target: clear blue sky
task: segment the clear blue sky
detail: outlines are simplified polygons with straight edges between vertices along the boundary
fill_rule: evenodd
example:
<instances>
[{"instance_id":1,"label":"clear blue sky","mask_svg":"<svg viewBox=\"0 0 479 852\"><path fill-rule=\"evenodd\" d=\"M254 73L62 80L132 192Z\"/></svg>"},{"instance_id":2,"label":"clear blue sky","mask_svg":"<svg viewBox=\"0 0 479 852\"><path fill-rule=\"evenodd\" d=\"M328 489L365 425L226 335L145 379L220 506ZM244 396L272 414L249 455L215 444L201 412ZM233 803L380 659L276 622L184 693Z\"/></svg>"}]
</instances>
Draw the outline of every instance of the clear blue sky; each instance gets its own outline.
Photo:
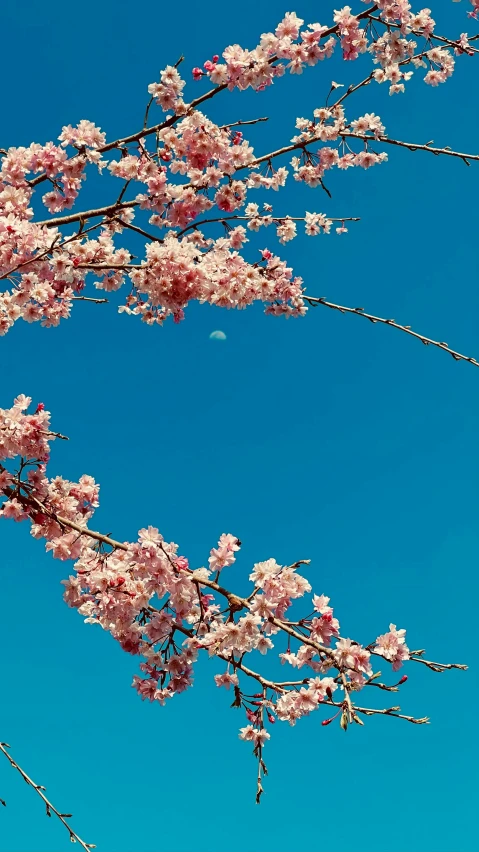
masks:
<instances>
[{"instance_id":1,"label":"clear blue sky","mask_svg":"<svg viewBox=\"0 0 479 852\"><path fill-rule=\"evenodd\" d=\"M55 804L73 812L76 831L104 852L478 852L473 805L477 791L477 616L479 371L391 330L318 308L302 320L288 322L264 316L259 308L237 313L192 306L183 324L151 329L108 306L78 305L73 318L54 331L21 324L0 341L2 407L22 391L52 410L54 427L71 437L69 444L55 445L51 470L71 478L90 472L102 485L96 526L124 540L153 523L197 565L203 565L220 532L231 531L245 543L231 580L243 584L252 562L275 556L281 564L310 557L314 591L330 595L346 635L368 642L392 622L407 629L411 647L427 647L430 659L470 663L470 671L438 675L412 665L400 701L405 712L433 717L431 726L416 728L398 720L370 719L362 729L321 728L319 713L293 727L277 723L268 751L269 778L261 807L254 805L255 763L237 734L242 718L211 679L218 667L201 662L193 689L163 707L142 704L130 687L136 661L63 604L60 583L69 566L53 560L21 524L2 522L2 594L3 694L0 735L34 778L45 785ZM293 184L274 198L275 212L301 215L307 210L362 217L347 236L297 240L282 250L314 294L395 318L478 358L477 211L479 165L392 150L387 165L334 176L328 183L334 197ZM141 126L149 83L183 52L186 71L234 41L250 46L291 7L280 0L215 5L85 0L83 4L3 0L2 147L56 139L62 125L87 118L102 126L110 140ZM390 97L378 85L357 95L347 114L380 113L391 136L478 152L477 59L462 58L448 84L433 90L414 80L405 96ZM270 114L271 123L252 136L260 154L293 136L294 119L321 105L330 83L362 79L364 65L330 61L263 94L217 98L210 115L224 122ZM62 827L43 815L41 803L1 758L0 796L9 802L0 814L0 852L61 852L71 847ZM466 18L467 5L433 0L439 32L452 36L478 27ZM293 8L308 21L330 22L334 2L303 0ZM226 342L209 341L213 329L225 330ZM85 201L98 197L94 180Z\"/></svg>"}]
</instances>

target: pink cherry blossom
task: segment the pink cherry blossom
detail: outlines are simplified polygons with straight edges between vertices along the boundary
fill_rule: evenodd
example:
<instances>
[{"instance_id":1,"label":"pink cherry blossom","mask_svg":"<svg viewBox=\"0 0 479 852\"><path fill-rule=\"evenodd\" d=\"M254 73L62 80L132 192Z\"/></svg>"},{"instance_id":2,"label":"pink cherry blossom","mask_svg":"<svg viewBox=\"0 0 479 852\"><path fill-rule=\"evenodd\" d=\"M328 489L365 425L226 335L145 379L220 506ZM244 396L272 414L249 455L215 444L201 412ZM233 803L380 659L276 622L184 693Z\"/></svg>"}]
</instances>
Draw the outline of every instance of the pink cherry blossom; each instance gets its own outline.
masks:
<instances>
[{"instance_id":1,"label":"pink cherry blossom","mask_svg":"<svg viewBox=\"0 0 479 852\"><path fill-rule=\"evenodd\" d=\"M376 640L375 652L379 654L392 663L392 667L393 671L397 671L402 665L403 661L409 659L409 650L405 642L406 629L397 630L396 625L390 624L389 632L378 637Z\"/></svg>"},{"instance_id":2,"label":"pink cherry blossom","mask_svg":"<svg viewBox=\"0 0 479 852\"><path fill-rule=\"evenodd\" d=\"M372 102L378 85L387 84L390 95L405 93L414 74L431 88L447 82L463 57L475 57L474 38L465 33L453 39L438 34L430 9L413 10L408 0L378 0L373 8L342 6L324 23L306 23L292 11L248 48L234 42L195 66L189 84L199 95L187 101L187 83L176 66L167 65L148 87L150 98L143 127L110 142L99 126L86 119L61 128L56 142L33 143L0 152L0 335L6 334L19 319L52 328L70 316L76 302L127 288L118 312L151 325L183 321L191 302L240 311L259 302L267 315L303 318L310 304L327 301L308 297L304 283L275 245L286 246L299 235L344 235L352 215L332 219L327 213L283 208L283 188L292 180L327 193L330 176L345 181L351 170L386 164L388 145L467 159L468 155L390 137ZM324 727L339 717L343 730L364 715L397 715L415 723L425 722L389 709L366 708L355 700L372 686L394 691L408 679L406 675L393 685L378 682L371 660L378 655L396 672L406 660L419 661L436 671L446 668L409 651L403 630L394 626L368 646L343 636L328 596L312 594L313 612L302 616L300 601L313 590L300 568L304 561L284 565L269 557L247 568L252 589L244 595L231 591L226 569L234 564L242 542L225 532L208 555L208 567L197 567L147 518L133 541L117 541L89 526L99 505L99 485L86 473L73 482L51 471L50 443L63 435L51 431L50 415L42 402L30 414L31 399L21 393L8 409L0 409L0 518L26 524L54 559L73 562L70 576L63 581L65 602L88 624L100 625L137 664L132 686L142 699L161 704L192 687L198 656L212 656L227 670L213 676L217 686L227 689L249 724L240 729L240 738L252 744L258 763L258 802L266 769L262 753L276 719L293 725L319 708ZM260 123L264 118L219 125L202 110L215 97L251 90L259 94L290 73L300 86L305 73L336 53L338 61L359 62L368 68L363 83L321 83L317 100L272 146L253 148L240 126ZM96 186L107 188L93 209L81 204L82 189L93 172ZM356 109L351 95L368 84L368 112ZM255 235L264 228L270 238L258 252ZM479 0L471 0L471 18L479 17ZM286 680L276 682L279 658ZM330 305L354 314L362 311Z\"/></svg>"}]
</instances>

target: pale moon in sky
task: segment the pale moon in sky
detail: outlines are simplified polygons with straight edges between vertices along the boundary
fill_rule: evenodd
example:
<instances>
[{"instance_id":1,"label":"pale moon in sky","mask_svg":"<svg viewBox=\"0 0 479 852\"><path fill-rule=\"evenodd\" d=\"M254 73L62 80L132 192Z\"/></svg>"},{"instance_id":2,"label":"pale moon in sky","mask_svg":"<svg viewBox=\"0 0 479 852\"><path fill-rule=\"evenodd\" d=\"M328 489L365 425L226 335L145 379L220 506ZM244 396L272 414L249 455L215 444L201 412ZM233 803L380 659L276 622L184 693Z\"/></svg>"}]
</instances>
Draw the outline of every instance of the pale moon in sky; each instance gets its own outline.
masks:
<instances>
[{"instance_id":1,"label":"pale moon in sky","mask_svg":"<svg viewBox=\"0 0 479 852\"><path fill-rule=\"evenodd\" d=\"M226 335L223 331L217 330L212 332L209 336L210 341L211 340L217 340L222 341L227 340Z\"/></svg>"}]
</instances>

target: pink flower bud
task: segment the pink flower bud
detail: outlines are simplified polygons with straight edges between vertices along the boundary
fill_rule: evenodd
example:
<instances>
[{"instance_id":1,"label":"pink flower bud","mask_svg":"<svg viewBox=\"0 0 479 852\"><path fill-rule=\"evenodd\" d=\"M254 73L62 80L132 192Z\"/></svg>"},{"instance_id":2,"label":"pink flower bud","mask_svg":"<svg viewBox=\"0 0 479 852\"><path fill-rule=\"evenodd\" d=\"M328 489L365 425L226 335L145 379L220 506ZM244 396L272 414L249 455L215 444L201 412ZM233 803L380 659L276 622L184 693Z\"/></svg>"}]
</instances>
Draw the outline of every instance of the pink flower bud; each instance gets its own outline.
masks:
<instances>
[{"instance_id":1,"label":"pink flower bud","mask_svg":"<svg viewBox=\"0 0 479 852\"><path fill-rule=\"evenodd\" d=\"M196 67L192 70L193 77L195 80L199 80L203 75L204 73L200 68Z\"/></svg>"},{"instance_id":2,"label":"pink flower bud","mask_svg":"<svg viewBox=\"0 0 479 852\"><path fill-rule=\"evenodd\" d=\"M214 70L214 65L211 61L207 60L204 64L204 66L203 67L207 70L205 71L210 72Z\"/></svg>"},{"instance_id":3,"label":"pink flower bud","mask_svg":"<svg viewBox=\"0 0 479 852\"><path fill-rule=\"evenodd\" d=\"M326 726L330 724L334 719L336 717L331 717L333 718L326 719L321 722L322 726Z\"/></svg>"},{"instance_id":4,"label":"pink flower bud","mask_svg":"<svg viewBox=\"0 0 479 852\"><path fill-rule=\"evenodd\" d=\"M400 685L404 683L408 680L408 676L407 675L403 675L400 680L399 679L398 685Z\"/></svg>"},{"instance_id":5,"label":"pink flower bud","mask_svg":"<svg viewBox=\"0 0 479 852\"><path fill-rule=\"evenodd\" d=\"M275 724L276 719L275 718L272 714L268 713L268 719L271 724Z\"/></svg>"},{"instance_id":6,"label":"pink flower bud","mask_svg":"<svg viewBox=\"0 0 479 852\"><path fill-rule=\"evenodd\" d=\"M37 414L44 410L45 406L44 403L39 402L37 406L36 411L35 413Z\"/></svg>"},{"instance_id":7,"label":"pink flower bud","mask_svg":"<svg viewBox=\"0 0 479 852\"><path fill-rule=\"evenodd\" d=\"M215 54L212 58L213 63L215 63L216 64L219 60L219 55L217 55Z\"/></svg>"}]
</instances>

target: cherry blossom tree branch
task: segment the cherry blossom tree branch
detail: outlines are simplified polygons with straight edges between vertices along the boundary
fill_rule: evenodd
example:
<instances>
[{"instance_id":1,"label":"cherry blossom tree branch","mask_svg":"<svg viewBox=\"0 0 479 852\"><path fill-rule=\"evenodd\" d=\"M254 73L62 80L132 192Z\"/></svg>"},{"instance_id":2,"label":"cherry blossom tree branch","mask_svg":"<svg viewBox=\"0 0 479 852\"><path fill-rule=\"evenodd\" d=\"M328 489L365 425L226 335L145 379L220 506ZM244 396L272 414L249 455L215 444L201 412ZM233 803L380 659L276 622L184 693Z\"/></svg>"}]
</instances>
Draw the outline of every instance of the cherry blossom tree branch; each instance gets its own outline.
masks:
<instances>
[{"instance_id":1,"label":"cherry blossom tree branch","mask_svg":"<svg viewBox=\"0 0 479 852\"><path fill-rule=\"evenodd\" d=\"M111 217L125 209L137 207L139 202L133 201L127 201L108 205L101 207L95 208L77 213L69 214L35 222L36 225L48 227L57 227L74 223L81 221L87 221L92 218L95 218L100 216Z\"/></svg>"},{"instance_id":2,"label":"cherry blossom tree branch","mask_svg":"<svg viewBox=\"0 0 479 852\"><path fill-rule=\"evenodd\" d=\"M172 126L177 121L183 118L184 114L176 114L149 128L142 128L141 130L127 136L119 138L98 148L99 153L105 153L115 148L123 147ZM193 100L188 106L186 114L190 114L199 106L227 89L227 84L222 84L214 87L204 94ZM364 10L355 17L360 21L370 17L378 8L377 4L375 3L365 10ZM337 24L323 31L321 39L325 39L337 33L339 28ZM275 55L267 61L271 64L277 61L277 56Z\"/></svg>"},{"instance_id":3,"label":"cherry blossom tree branch","mask_svg":"<svg viewBox=\"0 0 479 852\"><path fill-rule=\"evenodd\" d=\"M463 670L467 670L467 666L463 664L446 664L435 662L429 661L424 659L413 652L411 652L410 659L415 662L421 663L426 666L431 670L435 672L440 673L445 671L454 669Z\"/></svg>"},{"instance_id":4,"label":"cherry blossom tree branch","mask_svg":"<svg viewBox=\"0 0 479 852\"><path fill-rule=\"evenodd\" d=\"M434 41L449 45L450 47L457 48L458 42L433 33L428 39L429 42ZM384 23L380 18L376 17L372 14L369 15L370 20L380 24ZM400 26L393 21L388 21L388 28L400 29ZM479 39L479 35L475 35L467 38L469 43L473 42ZM419 36L423 35L420 31L412 30L412 34ZM470 49L475 53L479 53L479 49L475 48Z\"/></svg>"},{"instance_id":5,"label":"cherry blossom tree branch","mask_svg":"<svg viewBox=\"0 0 479 852\"><path fill-rule=\"evenodd\" d=\"M96 848L94 844L89 844L82 840L80 836L75 832L66 819L70 819L73 814L63 813L58 810L45 795L45 787L34 782L12 757L9 752L10 746L5 742L0 742L0 750L5 756L12 767L20 774L23 779L40 797L44 803L46 808L46 816L51 817L53 813L66 828L69 833L71 842L76 842L86 851ZM4 800L0 800L4 806L5 804Z\"/></svg>"},{"instance_id":6,"label":"cherry blossom tree branch","mask_svg":"<svg viewBox=\"0 0 479 852\"><path fill-rule=\"evenodd\" d=\"M360 707L354 704L354 711L368 716L373 715L383 715L390 716L402 719L414 724L426 724L430 722L429 717L416 718L408 715L404 715L398 712L401 708L398 706L385 709L377 709ZM323 702L325 703L329 703L333 704L333 702Z\"/></svg>"},{"instance_id":7,"label":"cherry blossom tree branch","mask_svg":"<svg viewBox=\"0 0 479 852\"><path fill-rule=\"evenodd\" d=\"M330 302L323 298L312 297L305 294L303 298L313 308L321 305L337 311L363 317L373 323L379 323L399 330L419 340L425 345L431 345L451 355L454 360L466 362L479 367L479 361L474 358L465 355L449 347L447 343L434 340L414 330L409 326L399 324L393 319L388 319L367 313L361 308L355 308ZM87 263L78 264L78 268L84 268L92 270L123 270L127 273L129 269L148 269L146 264L130 264ZM107 303L108 299L97 299L85 297L74 297L72 298L99 303ZM245 217L230 217L234 218L247 218ZM356 221L355 218L348 221ZM224 221L220 219L216 221Z\"/></svg>"},{"instance_id":8,"label":"cherry blossom tree branch","mask_svg":"<svg viewBox=\"0 0 479 852\"><path fill-rule=\"evenodd\" d=\"M11 477L16 487L7 486L2 489L4 494L9 498L16 497L26 509L33 507L35 511L40 511L58 523L61 527L73 530L88 539L95 540L116 550L128 551L128 545L100 532L94 531L88 527L77 523L56 513L57 512L33 495L31 485L18 477ZM330 659L332 667L338 668L332 649L295 630L293 624L286 620L271 616L267 620L275 626L302 644L310 646L319 653ZM232 592L213 580L202 578L199 584L216 592L226 599L231 613L236 613L245 609L249 612L252 596L245 598ZM411 652L410 661L422 663L435 672L454 669L467 670L467 665L459 664L442 664L425 660L419 655L423 652ZM295 568L302 564L309 564L310 560L299 560L288 568ZM190 636L193 634L175 623L175 628ZM367 651L376 656L383 657L374 651L374 645L369 645ZM69 439L58 433L49 432L49 436ZM0 473L7 471L0 462ZM20 493L20 488L26 491L25 496ZM190 575L194 573L190 569L186 569Z\"/></svg>"},{"instance_id":9,"label":"cherry blossom tree branch","mask_svg":"<svg viewBox=\"0 0 479 852\"><path fill-rule=\"evenodd\" d=\"M361 134L348 131L340 131L339 134L342 138L355 138L360 139L366 142L380 142L404 148L414 152L418 150L427 151L435 155L444 155L459 158L469 166L469 160L474 161L479 161L479 154L468 154L455 151L448 147L440 148L432 147L430 142L423 145L418 143L408 142L393 139L383 135L375 136L367 134Z\"/></svg>"},{"instance_id":10,"label":"cherry blossom tree branch","mask_svg":"<svg viewBox=\"0 0 479 852\"><path fill-rule=\"evenodd\" d=\"M91 302L97 304L101 304L108 303L108 299L104 298L98 298L83 296L75 296L71 297L72 301L84 301Z\"/></svg>"},{"instance_id":11,"label":"cherry blossom tree branch","mask_svg":"<svg viewBox=\"0 0 479 852\"><path fill-rule=\"evenodd\" d=\"M251 222L251 217L247 216L233 215L231 216L226 216L201 220L193 222L178 232L176 232L176 236L179 237L191 230L193 230L205 224L218 223L218 222L222 223L234 220ZM268 220L275 223L280 223L286 221L286 219L290 221L304 221L305 217L284 216L282 217L268 215ZM332 222L344 222L348 221L355 222L360 221L360 217L340 217L332 218L328 217L328 220ZM260 219L265 217L258 216Z\"/></svg>"},{"instance_id":12,"label":"cherry blossom tree branch","mask_svg":"<svg viewBox=\"0 0 479 852\"><path fill-rule=\"evenodd\" d=\"M269 117L261 117L256 119L248 120L239 120L228 124L222 125L218 128L221 130L224 130L240 126L254 125L261 122L265 122L269 120Z\"/></svg>"},{"instance_id":13,"label":"cherry blossom tree branch","mask_svg":"<svg viewBox=\"0 0 479 852\"><path fill-rule=\"evenodd\" d=\"M479 366L479 361L473 358L464 355L452 349L444 342L436 341L412 330L410 326L402 325L397 323L392 319L387 319L366 313L362 308L354 308L337 304L330 302L323 298L319 298L311 297L305 294L303 299L313 307L321 305L340 312L352 314L368 319L370 322L383 324L399 330L419 340L425 345L430 345L440 349L448 353L457 361L465 361L475 366Z\"/></svg>"},{"instance_id":14,"label":"cherry blossom tree branch","mask_svg":"<svg viewBox=\"0 0 479 852\"><path fill-rule=\"evenodd\" d=\"M417 150L426 151L435 155L442 155L455 157L463 160L467 164L468 160L479 161L479 154L473 154L457 152L447 147L441 148L432 147L430 143L422 144L393 139L383 135L379 136L360 134L345 130L339 131L338 136L345 138L356 138L369 142L379 142L393 145L413 151ZM91 219L100 216L111 216L123 209L134 208L138 206L138 201L126 201L75 213L69 214L35 222L36 225L43 226L48 228L57 227ZM254 159L245 165L238 167L237 172L251 168L297 150L304 149L309 145L320 141L312 135L310 139L284 146ZM364 81L359 85L366 85Z\"/></svg>"},{"instance_id":15,"label":"cherry blossom tree branch","mask_svg":"<svg viewBox=\"0 0 479 852\"><path fill-rule=\"evenodd\" d=\"M430 143L422 144L397 140L391 138L383 135L377 136L365 134L359 134L346 130L343 131L339 130L338 136L344 138L357 138L369 142L378 142L385 143L408 149L412 151L419 150L426 151L435 155L443 155L450 156L462 159L467 164L467 160L479 161L479 154L473 154L457 152L447 147L441 148L432 148ZM288 153L301 149L306 149L308 145L321 141L313 136L311 138L286 146L259 157L255 159L246 165L239 168L238 171L256 166ZM362 81L358 88L366 83Z\"/></svg>"},{"instance_id":16,"label":"cherry blossom tree branch","mask_svg":"<svg viewBox=\"0 0 479 852\"><path fill-rule=\"evenodd\" d=\"M184 58L160 72L160 83L151 83L142 130L112 142L91 121L63 128L57 144L2 151L1 210L2 275L14 288L0 294L0 334L4 334L19 317L53 326L69 314L71 300L104 303L109 300L84 296L85 270L106 272L97 285L111 291L124 284L124 272L130 273L132 289L120 310L160 324L169 316L180 322L189 299L242 308L260 298L269 313L298 317L319 304L393 327L479 367L479 362L393 321L303 294L302 281L283 260L264 249L261 261L250 262L240 255L246 229L229 227L229 220L251 221L251 216L229 215L199 219L215 205L224 214L243 208L249 188L280 189L289 173L272 165L272 159L297 149L303 154L292 161L296 179L327 190L321 177L332 165L369 167L388 158L369 149L374 142L460 158L467 166L479 156L389 138L374 112L346 122L342 102L373 80L391 82L390 94L401 91L410 74L399 66L431 67L424 80L435 86L453 73L455 55L478 53L464 34L456 41L433 35L434 23L427 8L414 16L402 3L387 9L381 1L355 16L347 6L334 14L334 27L307 26L292 12L250 52L233 45L223 51L224 65L216 55L192 76L222 82L189 103L183 101L184 82L176 70ZM64 581L66 602L107 629L126 651L143 657L134 685L141 697L162 702L189 687L197 652L202 649L227 663L227 672L214 677L218 686L234 687L234 707L244 707L250 725L240 730L241 739L253 741L258 764L256 802L260 801L266 769L262 755L272 711L292 724L322 702L335 708L341 726L362 722L359 715L392 715L420 725L429 719L401 715L399 706L379 710L354 705L355 692L366 686L396 692L407 676L392 686L378 681L371 667L371 655L380 656L396 671L407 658L437 672L468 667L424 660L424 651L410 651L405 642L405 630L394 627L367 647L341 636L327 597L314 595L312 614L294 622L285 616L293 601L312 588L295 570L305 559L284 568L271 559L253 566L253 592L243 598L220 584L221 570L233 563L241 542L225 533L210 554L210 569L191 570L187 560L152 527L140 531L137 542L121 542L87 527L98 504L98 485L86 475L77 483L47 479L48 439L66 437L49 431L49 414L40 402L34 415L22 415L29 401L20 394L10 412L0 411L0 459L20 459L14 476L0 464L0 494L9 498L0 507L2 517L31 521L33 536L45 539L55 558L74 560L76 575ZM195 110L227 89L264 89L285 71L297 72L331 55L337 42L348 61L369 49L380 68L347 89L331 108L326 105L339 84L332 83L325 107L314 111L315 121L298 118L296 126L303 132L291 144L253 160L249 142L231 128L265 122L264 117L217 125ZM34 188L46 180L51 185L42 202L53 214L74 207L88 163L107 168L124 183L114 204L33 222L31 202ZM267 652L276 633L288 642L280 661L327 676L274 683L243 664L249 651ZM357 222L357 218L331 219L317 213L299 217L264 216L252 203L253 229L273 221L283 245L296 235L296 221L305 221L307 234L328 233L332 222ZM114 236L126 228L146 238L146 261L140 264L127 248L116 248ZM79 839L41 791L10 757L3 742L0 750L46 803L48 817L54 812L84 849L94 848ZM150 215L150 225L168 229L163 239L130 222L137 207ZM190 231L214 222L226 225L227 237L206 240ZM242 692L237 672L257 681L262 691L251 696ZM150 109L155 100L169 117L148 128ZM48 230L80 222L78 232L65 238ZM132 201L124 200L134 180L147 188ZM410 34L424 38L427 48L415 56ZM267 163L266 176L263 169L236 181L236 173ZM359 155L345 141L353 137L365 143ZM311 144L331 141L339 145L309 150ZM100 160L109 150L120 153L122 159ZM186 175L190 183L175 183L168 175ZM150 152L144 139L156 136L156 150ZM401 40L391 36L391 27L401 28ZM98 240L82 238L99 228ZM343 690L340 702L332 699L336 689ZM385 28L382 37L376 36L376 23ZM89 218L101 221L84 230Z\"/></svg>"},{"instance_id":17,"label":"cherry blossom tree branch","mask_svg":"<svg viewBox=\"0 0 479 852\"><path fill-rule=\"evenodd\" d=\"M414 724L424 724L430 721L428 717L419 718L401 714L398 706L384 709L366 708L353 704L349 691L350 685L346 680L343 672L340 672L340 678L347 697L341 702L336 702L330 699L323 699L322 704L343 709L345 704L348 712L348 721L352 723L357 712L366 715L388 715L405 720ZM215 656L230 664L235 671L239 671L258 682L262 688L280 694L286 694L292 686L297 688L309 684L309 678L305 678L299 681L291 681L279 682L270 680L244 664L241 659L235 659L234 655L229 655L218 651ZM397 687L393 687L375 683L370 679L366 685L374 686L389 691L398 691ZM187 636L193 637L193 631L186 629L181 625L175 624L175 629ZM452 668L467 670L467 666L456 664L446 664L443 668ZM154 607L150 607L153 612L157 612ZM433 671L439 671L439 668L432 668ZM431 666L438 666L441 664L431 664ZM411 657L413 662L416 658Z\"/></svg>"}]
</instances>

